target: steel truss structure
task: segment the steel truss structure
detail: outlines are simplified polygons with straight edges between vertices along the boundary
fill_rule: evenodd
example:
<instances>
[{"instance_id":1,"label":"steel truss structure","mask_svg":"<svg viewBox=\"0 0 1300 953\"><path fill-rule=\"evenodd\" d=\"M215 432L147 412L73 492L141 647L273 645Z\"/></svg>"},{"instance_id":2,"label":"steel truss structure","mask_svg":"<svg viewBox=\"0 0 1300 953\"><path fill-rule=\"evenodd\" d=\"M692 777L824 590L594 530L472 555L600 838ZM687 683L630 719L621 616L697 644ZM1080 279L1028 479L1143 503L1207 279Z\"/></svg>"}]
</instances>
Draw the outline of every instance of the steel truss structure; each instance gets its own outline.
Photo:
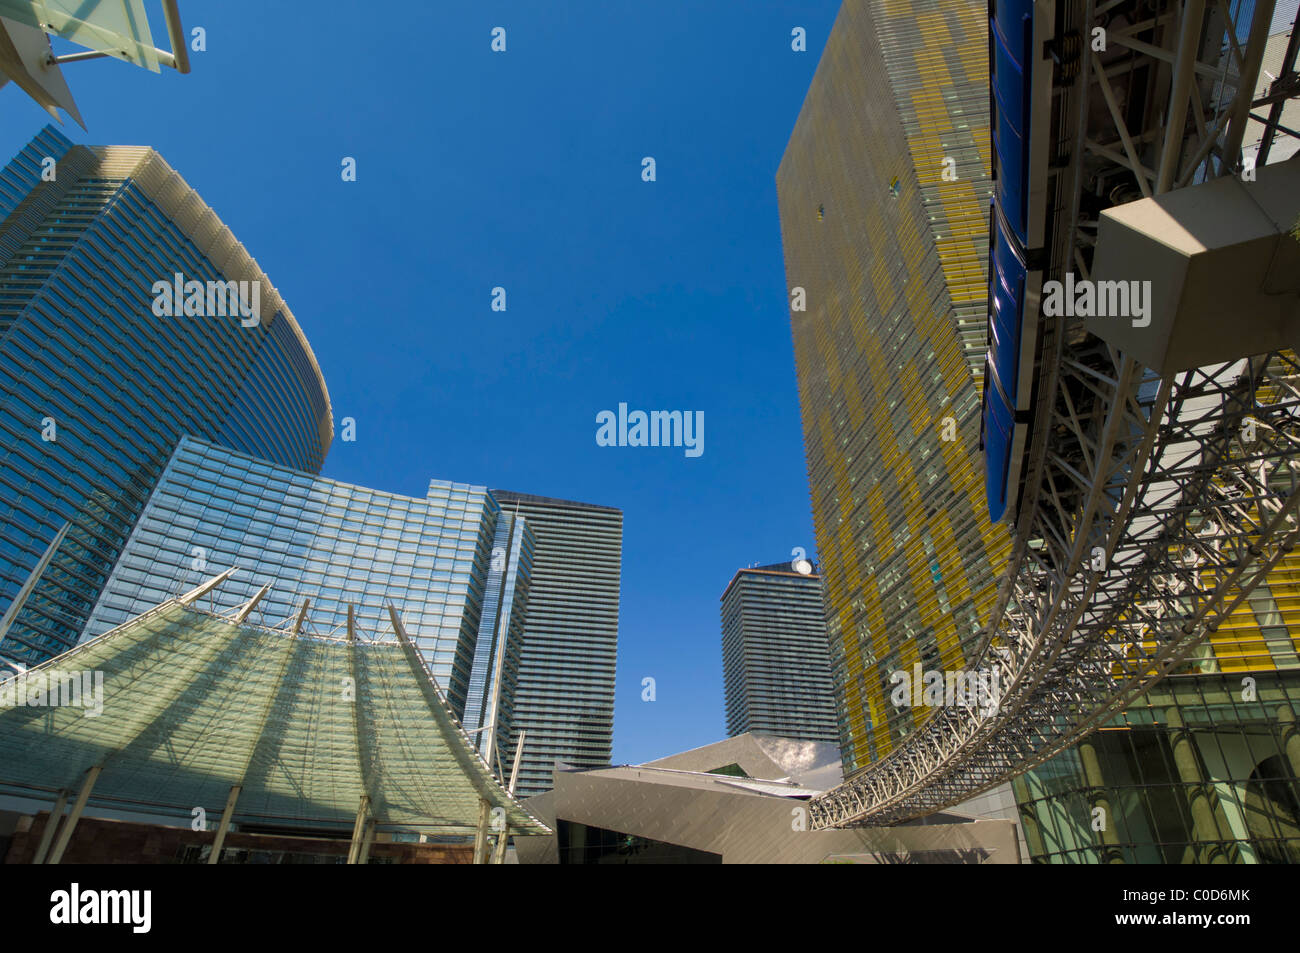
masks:
<instances>
[{"instance_id":1,"label":"steel truss structure","mask_svg":"<svg viewBox=\"0 0 1300 953\"><path fill-rule=\"evenodd\" d=\"M888 755L810 803L810 828L894 824L953 806L1057 755L1102 724L1186 660L1300 538L1300 361L1288 351L1160 376L1085 332L1083 317L1042 318L1036 378L1037 400L1008 567L972 668L998 672L1002 691L998 707L940 707ZM1054 151L1048 201L1050 247L1043 250L1044 279L1061 279L1065 271L1089 272L1099 212L1114 204L1242 171L1241 147L1275 3L1261 0L1251 8L1226 0L1078 0L1057 4L1052 115ZM1274 89L1294 85L1292 54ZM1096 27L1105 31L1105 50L1093 50Z\"/></svg>"}]
</instances>

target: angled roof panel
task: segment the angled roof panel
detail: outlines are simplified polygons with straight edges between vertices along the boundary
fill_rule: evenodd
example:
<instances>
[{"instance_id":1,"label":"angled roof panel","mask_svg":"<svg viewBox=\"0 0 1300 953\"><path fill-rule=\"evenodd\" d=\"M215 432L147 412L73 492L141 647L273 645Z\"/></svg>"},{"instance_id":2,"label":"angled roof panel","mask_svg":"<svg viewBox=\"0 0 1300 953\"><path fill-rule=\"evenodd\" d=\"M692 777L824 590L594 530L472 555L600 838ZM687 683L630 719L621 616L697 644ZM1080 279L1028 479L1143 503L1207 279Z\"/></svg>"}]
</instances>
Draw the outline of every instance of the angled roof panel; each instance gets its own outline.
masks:
<instances>
[{"instance_id":1,"label":"angled roof panel","mask_svg":"<svg viewBox=\"0 0 1300 953\"><path fill-rule=\"evenodd\" d=\"M158 72L159 62L143 0L102 0L93 4L80 0L0 0L0 15L59 36L77 44Z\"/></svg>"}]
</instances>

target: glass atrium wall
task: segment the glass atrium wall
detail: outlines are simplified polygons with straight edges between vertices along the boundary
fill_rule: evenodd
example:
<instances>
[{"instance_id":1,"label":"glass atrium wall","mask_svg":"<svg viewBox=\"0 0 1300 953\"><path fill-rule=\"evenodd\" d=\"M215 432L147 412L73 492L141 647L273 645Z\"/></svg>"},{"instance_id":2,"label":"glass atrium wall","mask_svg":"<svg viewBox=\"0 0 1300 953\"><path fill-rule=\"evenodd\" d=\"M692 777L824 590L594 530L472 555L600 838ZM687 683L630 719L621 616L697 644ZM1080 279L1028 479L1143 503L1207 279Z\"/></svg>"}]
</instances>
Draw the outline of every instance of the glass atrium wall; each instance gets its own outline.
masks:
<instances>
[{"instance_id":1,"label":"glass atrium wall","mask_svg":"<svg viewBox=\"0 0 1300 953\"><path fill-rule=\"evenodd\" d=\"M1295 724L1300 707L1300 670L1263 671L1171 676L1100 731L1013 782L1031 858L1035 863L1300 863L1300 732Z\"/></svg>"}]
</instances>

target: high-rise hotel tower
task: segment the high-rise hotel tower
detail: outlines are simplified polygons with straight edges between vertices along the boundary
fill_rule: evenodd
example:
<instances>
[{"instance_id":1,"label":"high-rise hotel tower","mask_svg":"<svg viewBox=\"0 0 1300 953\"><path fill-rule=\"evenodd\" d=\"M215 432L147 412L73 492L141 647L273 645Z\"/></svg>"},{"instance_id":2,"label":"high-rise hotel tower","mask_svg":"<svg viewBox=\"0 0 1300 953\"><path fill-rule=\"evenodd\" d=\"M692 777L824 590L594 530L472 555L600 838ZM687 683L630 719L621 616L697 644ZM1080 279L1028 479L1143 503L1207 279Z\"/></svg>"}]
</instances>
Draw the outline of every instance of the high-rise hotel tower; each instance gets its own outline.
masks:
<instances>
[{"instance_id":1,"label":"high-rise hotel tower","mask_svg":"<svg viewBox=\"0 0 1300 953\"><path fill-rule=\"evenodd\" d=\"M623 514L615 508L497 490L491 493L505 512L522 517L535 536L528 601L512 708L513 732L508 753L512 756L520 731L526 732L517 793L525 797L551 790L556 761L582 768L607 766L611 758L619 614Z\"/></svg>"},{"instance_id":2,"label":"high-rise hotel tower","mask_svg":"<svg viewBox=\"0 0 1300 953\"><path fill-rule=\"evenodd\" d=\"M0 662L32 666L75 644L133 525L183 434L198 436L296 470L318 472L332 438L330 404L321 371L296 320L260 268L201 198L151 148L77 146L47 127L0 172ZM174 301L175 286L204 290Z\"/></svg>"},{"instance_id":3,"label":"high-rise hotel tower","mask_svg":"<svg viewBox=\"0 0 1300 953\"><path fill-rule=\"evenodd\" d=\"M891 672L963 668L989 612L1009 545L1005 529L989 525L979 448L980 380L986 335L987 211L990 193L987 5L975 0L845 0L834 26L778 171L777 184L805 442L846 776L885 755L935 710L891 705Z\"/></svg>"},{"instance_id":4,"label":"high-rise hotel tower","mask_svg":"<svg viewBox=\"0 0 1300 953\"><path fill-rule=\"evenodd\" d=\"M839 738L826 637L821 578L807 561L789 562L741 569L734 576L721 597L722 645L727 731L730 738L748 732L808 741L837 742Z\"/></svg>"}]
</instances>

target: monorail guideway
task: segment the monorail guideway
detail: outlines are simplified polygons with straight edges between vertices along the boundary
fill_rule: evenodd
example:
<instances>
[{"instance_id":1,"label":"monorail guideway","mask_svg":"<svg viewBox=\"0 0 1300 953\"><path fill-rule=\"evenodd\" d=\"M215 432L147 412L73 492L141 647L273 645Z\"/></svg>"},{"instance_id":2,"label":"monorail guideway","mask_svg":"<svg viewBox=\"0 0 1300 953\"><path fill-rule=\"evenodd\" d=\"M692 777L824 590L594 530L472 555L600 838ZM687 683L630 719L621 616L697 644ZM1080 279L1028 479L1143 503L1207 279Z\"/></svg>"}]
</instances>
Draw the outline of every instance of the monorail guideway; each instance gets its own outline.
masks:
<instances>
[{"instance_id":1,"label":"monorail guideway","mask_svg":"<svg viewBox=\"0 0 1300 953\"><path fill-rule=\"evenodd\" d=\"M1255 170L1242 155L1248 125L1263 123L1262 156L1280 130L1278 101L1296 93L1294 23L1281 74L1255 99L1275 4L1195 0L994 0L990 4L990 97L995 186L990 222L988 350L984 376L982 439L990 517L1012 529L1012 553L973 668L997 670L1003 690L999 707L941 707L886 756L809 804L813 828L895 823L955 805L1051 758L1109 719L1180 664L1232 613L1300 538L1300 361L1300 244L1288 232L1300 216L1300 159ZM1117 296L1119 283L1146 293L1144 315L1097 316L1094 308L1043 308L1043 298L1067 284Z\"/></svg>"}]
</instances>

